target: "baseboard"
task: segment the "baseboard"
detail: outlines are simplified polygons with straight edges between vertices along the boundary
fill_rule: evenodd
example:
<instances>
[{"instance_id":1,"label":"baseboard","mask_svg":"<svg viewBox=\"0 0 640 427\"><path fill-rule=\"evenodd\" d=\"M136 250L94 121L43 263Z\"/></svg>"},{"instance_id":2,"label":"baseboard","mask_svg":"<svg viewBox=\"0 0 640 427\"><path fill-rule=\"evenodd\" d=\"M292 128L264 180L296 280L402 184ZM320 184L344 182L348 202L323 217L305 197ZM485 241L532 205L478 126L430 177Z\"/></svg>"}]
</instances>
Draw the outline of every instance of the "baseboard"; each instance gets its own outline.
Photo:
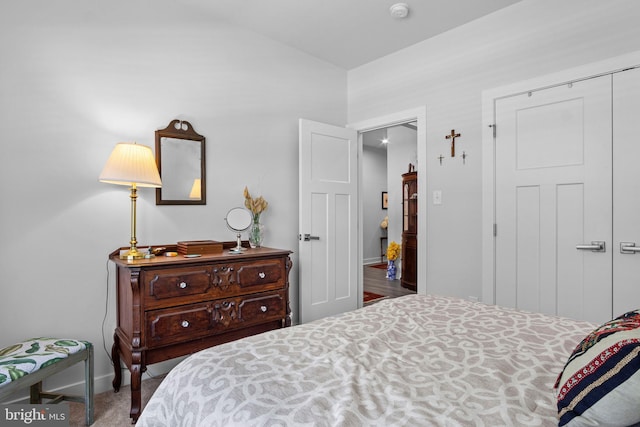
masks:
<instances>
[{"instance_id":1,"label":"baseboard","mask_svg":"<svg viewBox=\"0 0 640 427\"><path fill-rule=\"evenodd\" d=\"M142 380L159 376L164 376L180 362L185 358L181 357L152 365L142 375ZM84 396L85 384L84 380L57 387L47 388L46 380L43 384L46 392L57 393L67 395ZM96 394L108 391L113 391L113 385L114 373L110 372L99 376L94 376L94 394ZM18 391L8 400L1 404L18 404L29 403L29 387ZM127 387L130 383L130 373L125 367L122 371L121 387Z\"/></svg>"},{"instance_id":2,"label":"baseboard","mask_svg":"<svg viewBox=\"0 0 640 427\"><path fill-rule=\"evenodd\" d=\"M187 356L184 356L148 366L146 371L142 375L143 382L145 379L164 376ZM94 392L97 393L113 390L113 386L112 383L114 376L113 372L100 376L94 377ZM122 368L122 374L121 387L127 387L130 383L130 373L127 368ZM84 387L84 381L79 384Z\"/></svg>"}]
</instances>

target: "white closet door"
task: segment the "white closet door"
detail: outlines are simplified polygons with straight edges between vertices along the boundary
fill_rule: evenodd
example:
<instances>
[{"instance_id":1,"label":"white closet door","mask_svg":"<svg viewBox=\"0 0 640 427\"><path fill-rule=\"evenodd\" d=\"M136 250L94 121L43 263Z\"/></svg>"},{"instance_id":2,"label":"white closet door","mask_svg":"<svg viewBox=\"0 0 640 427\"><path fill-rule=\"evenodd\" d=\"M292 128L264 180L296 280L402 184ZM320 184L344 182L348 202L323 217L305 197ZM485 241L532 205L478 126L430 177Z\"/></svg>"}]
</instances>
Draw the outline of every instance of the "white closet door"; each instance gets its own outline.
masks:
<instances>
[{"instance_id":1,"label":"white closet door","mask_svg":"<svg viewBox=\"0 0 640 427\"><path fill-rule=\"evenodd\" d=\"M613 107L614 115L613 124L614 146L613 154L614 158L614 197L613 208L614 220L613 224L614 236L614 270L613 315L617 316L627 311L640 308L640 252L625 250L622 254L620 246L640 246L640 178L638 174L640 167L640 68L615 74L613 82Z\"/></svg>"},{"instance_id":2,"label":"white closet door","mask_svg":"<svg viewBox=\"0 0 640 427\"><path fill-rule=\"evenodd\" d=\"M612 247L611 75L572 84L496 100L496 221L497 225L496 248L496 304L599 322L611 319L612 297ZM603 242L605 250L597 251L579 248L592 246L592 242Z\"/></svg>"}]
</instances>

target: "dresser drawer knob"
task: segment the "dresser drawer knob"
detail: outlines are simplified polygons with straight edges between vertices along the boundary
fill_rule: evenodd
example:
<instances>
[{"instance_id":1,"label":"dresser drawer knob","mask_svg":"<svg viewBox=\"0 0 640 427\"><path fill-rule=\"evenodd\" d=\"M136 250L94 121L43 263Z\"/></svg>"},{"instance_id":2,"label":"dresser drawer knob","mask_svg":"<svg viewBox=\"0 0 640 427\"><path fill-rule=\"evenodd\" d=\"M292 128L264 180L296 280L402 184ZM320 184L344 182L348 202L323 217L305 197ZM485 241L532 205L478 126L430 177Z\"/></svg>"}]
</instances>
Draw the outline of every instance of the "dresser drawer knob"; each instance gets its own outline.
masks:
<instances>
[{"instance_id":1,"label":"dresser drawer knob","mask_svg":"<svg viewBox=\"0 0 640 427\"><path fill-rule=\"evenodd\" d=\"M267 275L263 272L261 272L257 275L262 279L264 279L266 276Z\"/></svg>"},{"instance_id":2,"label":"dresser drawer knob","mask_svg":"<svg viewBox=\"0 0 640 427\"><path fill-rule=\"evenodd\" d=\"M267 310L267 306L263 305L260 308L260 309L264 314Z\"/></svg>"},{"instance_id":3,"label":"dresser drawer knob","mask_svg":"<svg viewBox=\"0 0 640 427\"><path fill-rule=\"evenodd\" d=\"M185 328L189 327L190 323L186 320L184 320L181 322L181 326L184 328Z\"/></svg>"},{"instance_id":4,"label":"dresser drawer knob","mask_svg":"<svg viewBox=\"0 0 640 427\"><path fill-rule=\"evenodd\" d=\"M182 289L188 288L186 287L188 286L186 282L180 282L178 286Z\"/></svg>"}]
</instances>

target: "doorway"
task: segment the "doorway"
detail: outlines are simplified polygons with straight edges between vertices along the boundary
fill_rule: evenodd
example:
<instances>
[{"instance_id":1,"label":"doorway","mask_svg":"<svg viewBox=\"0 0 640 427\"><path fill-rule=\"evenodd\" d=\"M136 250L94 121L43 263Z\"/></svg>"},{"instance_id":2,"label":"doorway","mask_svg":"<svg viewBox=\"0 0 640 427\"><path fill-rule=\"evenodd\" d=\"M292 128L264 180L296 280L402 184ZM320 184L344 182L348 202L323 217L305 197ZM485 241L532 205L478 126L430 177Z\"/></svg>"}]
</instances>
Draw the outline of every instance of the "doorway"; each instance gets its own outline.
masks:
<instances>
[{"instance_id":1,"label":"doorway","mask_svg":"<svg viewBox=\"0 0 640 427\"><path fill-rule=\"evenodd\" d=\"M417 122L414 120L361 132L362 149L360 189L363 207L363 231L361 235L361 241L363 256L363 301L365 305L371 300L407 295L416 292L401 286L402 264L402 255L397 262L398 274L392 281L386 277L386 249L390 242L402 243L402 174L407 172L408 165L418 166L417 141Z\"/></svg>"},{"instance_id":2,"label":"doorway","mask_svg":"<svg viewBox=\"0 0 640 427\"><path fill-rule=\"evenodd\" d=\"M362 159L362 133L369 131L389 127L403 123L416 122L416 141L417 165L427 165L426 124L426 106L417 108L401 111L387 115L352 123L347 126L359 132L359 147L360 163ZM417 234L418 248L417 254L418 264L423 268L418 269L417 294L427 294L427 267L426 256L427 238L425 226ZM426 197L427 191L426 176L426 172L418 175L418 223L427 224L427 202ZM359 213L358 236L360 243L364 235L363 221L363 214L364 206L361 194L359 200ZM362 243L359 249L359 255L360 267L364 262ZM359 290L363 291L363 275L359 273ZM361 163L359 169L359 178L361 188L363 180Z\"/></svg>"},{"instance_id":3,"label":"doorway","mask_svg":"<svg viewBox=\"0 0 640 427\"><path fill-rule=\"evenodd\" d=\"M396 113L391 115L350 124L346 128L300 119L299 129L300 163L299 167L300 181L300 212L299 247L301 271L300 282L310 284L300 290L300 310L302 323L318 318L362 307L363 283L363 201L360 189L362 185L362 132L410 122L416 122L418 164L426 164L426 107ZM336 172L339 182L349 186L348 192L332 187L326 191L312 188L315 179L326 183L336 181ZM418 221L426 224L426 199L417 195ZM426 267L418 271L417 293L426 294ZM418 246L426 247L426 233L417 234ZM426 189L424 173L418 178L418 185ZM328 204L326 209L319 205L311 206L314 200L320 203ZM334 227L330 221L339 221L340 227ZM311 149L317 150L313 156ZM419 261L419 251L415 254ZM321 274L314 274L314 265L316 271ZM317 172L327 170L326 174Z\"/></svg>"}]
</instances>

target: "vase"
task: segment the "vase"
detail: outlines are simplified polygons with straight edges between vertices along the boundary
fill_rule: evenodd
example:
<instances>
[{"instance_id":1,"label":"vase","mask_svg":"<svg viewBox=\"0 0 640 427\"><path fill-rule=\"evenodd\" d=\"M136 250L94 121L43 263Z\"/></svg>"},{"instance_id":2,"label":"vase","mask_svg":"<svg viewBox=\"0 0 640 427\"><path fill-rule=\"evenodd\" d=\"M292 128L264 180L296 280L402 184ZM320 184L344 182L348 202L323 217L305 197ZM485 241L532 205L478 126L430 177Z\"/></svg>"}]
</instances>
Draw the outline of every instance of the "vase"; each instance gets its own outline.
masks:
<instances>
[{"instance_id":1,"label":"vase","mask_svg":"<svg viewBox=\"0 0 640 427\"><path fill-rule=\"evenodd\" d=\"M395 260L388 260L387 271L387 273L386 278L390 280L395 280L396 278L396 269Z\"/></svg>"},{"instance_id":2,"label":"vase","mask_svg":"<svg viewBox=\"0 0 640 427\"><path fill-rule=\"evenodd\" d=\"M252 248L258 248L262 246L264 230L263 224L260 223L259 215L256 215L249 229L249 243Z\"/></svg>"}]
</instances>

